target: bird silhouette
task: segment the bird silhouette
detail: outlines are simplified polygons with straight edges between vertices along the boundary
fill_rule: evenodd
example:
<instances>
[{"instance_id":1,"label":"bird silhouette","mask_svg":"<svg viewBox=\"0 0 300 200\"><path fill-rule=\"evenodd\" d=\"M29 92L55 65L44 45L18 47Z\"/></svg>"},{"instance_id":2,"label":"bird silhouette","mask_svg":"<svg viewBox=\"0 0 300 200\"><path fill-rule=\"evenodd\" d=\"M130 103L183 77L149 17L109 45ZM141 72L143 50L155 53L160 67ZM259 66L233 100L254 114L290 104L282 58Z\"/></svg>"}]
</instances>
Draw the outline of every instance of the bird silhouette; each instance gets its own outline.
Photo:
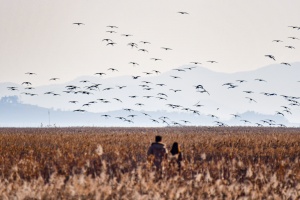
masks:
<instances>
[{"instance_id":1,"label":"bird silhouette","mask_svg":"<svg viewBox=\"0 0 300 200\"><path fill-rule=\"evenodd\" d=\"M172 69L177 71L180 72L185 72L185 70L183 69Z\"/></svg>"},{"instance_id":2,"label":"bird silhouette","mask_svg":"<svg viewBox=\"0 0 300 200\"><path fill-rule=\"evenodd\" d=\"M118 43L113 42L110 42L106 44L106 46L110 45L113 46Z\"/></svg>"},{"instance_id":3,"label":"bird silhouette","mask_svg":"<svg viewBox=\"0 0 300 200\"><path fill-rule=\"evenodd\" d=\"M188 123L192 123L190 121L186 120L179 120L186 124Z\"/></svg>"},{"instance_id":4,"label":"bird silhouette","mask_svg":"<svg viewBox=\"0 0 300 200\"><path fill-rule=\"evenodd\" d=\"M117 69L113 68L111 68L107 69L113 72L118 71Z\"/></svg>"},{"instance_id":5,"label":"bird silhouette","mask_svg":"<svg viewBox=\"0 0 300 200\"><path fill-rule=\"evenodd\" d=\"M246 120L239 120L242 121L246 123L252 123L250 121Z\"/></svg>"},{"instance_id":6,"label":"bird silhouette","mask_svg":"<svg viewBox=\"0 0 300 200\"><path fill-rule=\"evenodd\" d=\"M165 84L159 83L161 84L157 84L155 85L162 86L167 86Z\"/></svg>"},{"instance_id":7,"label":"bird silhouette","mask_svg":"<svg viewBox=\"0 0 300 200\"><path fill-rule=\"evenodd\" d=\"M186 69L191 70L197 67L186 67L188 68L183 68Z\"/></svg>"},{"instance_id":8,"label":"bird silhouette","mask_svg":"<svg viewBox=\"0 0 300 200\"><path fill-rule=\"evenodd\" d=\"M110 42L114 42L110 39L106 38L101 41L105 41L109 43Z\"/></svg>"},{"instance_id":9,"label":"bird silhouette","mask_svg":"<svg viewBox=\"0 0 300 200\"><path fill-rule=\"evenodd\" d=\"M294 40L299 40L299 38L293 37L287 37Z\"/></svg>"},{"instance_id":10,"label":"bird silhouette","mask_svg":"<svg viewBox=\"0 0 300 200\"><path fill-rule=\"evenodd\" d=\"M165 47L161 47L162 49L167 50L173 50L171 48Z\"/></svg>"},{"instance_id":11,"label":"bird silhouette","mask_svg":"<svg viewBox=\"0 0 300 200\"><path fill-rule=\"evenodd\" d=\"M257 78L259 79L254 79L260 82L268 82L266 80L262 79L261 79Z\"/></svg>"},{"instance_id":12,"label":"bird silhouette","mask_svg":"<svg viewBox=\"0 0 300 200\"><path fill-rule=\"evenodd\" d=\"M284 62L281 63L281 64L289 66L291 66L291 64Z\"/></svg>"},{"instance_id":13,"label":"bird silhouette","mask_svg":"<svg viewBox=\"0 0 300 200\"><path fill-rule=\"evenodd\" d=\"M276 115L280 115L284 116L284 114L282 112L276 111Z\"/></svg>"},{"instance_id":14,"label":"bird silhouette","mask_svg":"<svg viewBox=\"0 0 300 200\"><path fill-rule=\"evenodd\" d=\"M129 62L129 64L132 64L133 66L140 65L138 63L134 62Z\"/></svg>"},{"instance_id":15,"label":"bird silhouette","mask_svg":"<svg viewBox=\"0 0 300 200\"><path fill-rule=\"evenodd\" d=\"M196 65L201 64L203 63L197 62L189 62Z\"/></svg>"},{"instance_id":16,"label":"bird silhouette","mask_svg":"<svg viewBox=\"0 0 300 200\"><path fill-rule=\"evenodd\" d=\"M128 43L127 45L132 47L133 49L133 47L138 48L138 45L136 43L130 42L132 43Z\"/></svg>"},{"instance_id":17,"label":"bird silhouette","mask_svg":"<svg viewBox=\"0 0 300 200\"><path fill-rule=\"evenodd\" d=\"M177 13L184 15L190 14L188 12L180 11Z\"/></svg>"},{"instance_id":18,"label":"bird silhouette","mask_svg":"<svg viewBox=\"0 0 300 200\"><path fill-rule=\"evenodd\" d=\"M151 58L151 60L157 61L161 61L163 59L155 58Z\"/></svg>"},{"instance_id":19,"label":"bird silhouette","mask_svg":"<svg viewBox=\"0 0 300 200\"><path fill-rule=\"evenodd\" d=\"M118 87L120 89L122 89L128 86L115 86Z\"/></svg>"},{"instance_id":20,"label":"bird silhouette","mask_svg":"<svg viewBox=\"0 0 300 200\"><path fill-rule=\"evenodd\" d=\"M253 91L242 91L249 94L254 93Z\"/></svg>"},{"instance_id":21,"label":"bird silhouette","mask_svg":"<svg viewBox=\"0 0 300 200\"><path fill-rule=\"evenodd\" d=\"M271 42L278 42L276 43L280 42L284 42L280 40L274 40Z\"/></svg>"},{"instance_id":22,"label":"bird silhouette","mask_svg":"<svg viewBox=\"0 0 300 200\"><path fill-rule=\"evenodd\" d=\"M134 111L132 110L134 109L126 108L122 110L124 110L130 112Z\"/></svg>"},{"instance_id":23,"label":"bird silhouette","mask_svg":"<svg viewBox=\"0 0 300 200\"><path fill-rule=\"evenodd\" d=\"M32 72L28 72L24 74L31 75L37 75L37 74Z\"/></svg>"},{"instance_id":24,"label":"bird silhouette","mask_svg":"<svg viewBox=\"0 0 300 200\"><path fill-rule=\"evenodd\" d=\"M123 34L120 36L123 36L128 37L133 35L130 34Z\"/></svg>"},{"instance_id":25,"label":"bird silhouette","mask_svg":"<svg viewBox=\"0 0 300 200\"><path fill-rule=\"evenodd\" d=\"M174 93L179 92L183 90L178 89L171 89L169 90L176 92Z\"/></svg>"},{"instance_id":26,"label":"bird silhouette","mask_svg":"<svg viewBox=\"0 0 300 200\"><path fill-rule=\"evenodd\" d=\"M112 98L115 100L122 103L122 101L118 98Z\"/></svg>"},{"instance_id":27,"label":"bird silhouette","mask_svg":"<svg viewBox=\"0 0 300 200\"><path fill-rule=\"evenodd\" d=\"M275 62L275 57L272 55L266 55L264 56L274 60Z\"/></svg>"},{"instance_id":28,"label":"bird silhouette","mask_svg":"<svg viewBox=\"0 0 300 200\"><path fill-rule=\"evenodd\" d=\"M132 76L133 79L137 79L141 76Z\"/></svg>"},{"instance_id":29,"label":"bird silhouette","mask_svg":"<svg viewBox=\"0 0 300 200\"><path fill-rule=\"evenodd\" d=\"M27 81L25 82L23 82L22 85L32 85L32 83Z\"/></svg>"},{"instance_id":30,"label":"bird silhouette","mask_svg":"<svg viewBox=\"0 0 300 200\"><path fill-rule=\"evenodd\" d=\"M53 81L59 80L59 78L51 78L48 80Z\"/></svg>"},{"instance_id":31,"label":"bird silhouette","mask_svg":"<svg viewBox=\"0 0 300 200\"><path fill-rule=\"evenodd\" d=\"M206 62L213 63L219 63L216 61L211 60L213 61L208 61Z\"/></svg>"},{"instance_id":32,"label":"bird silhouette","mask_svg":"<svg viewBox=\"0 0 300 200\"><path fill-rule=\"evenodd\" d=\"M113 33L118 33L115 31L105 31L112 34Z\"/></svg>"},{"instance_id":33,"label":"bird silhouette","mask_svg":"<svg viewBox=\"0 0 300 200\"><path fill-rule=\"evenodd\" d=\"M295 47L291 46L284 46L290 49L295 49Z\"/></svg>"},{"instance_id":34,"label":"bird silhouette","mask_svg":"<svg viewBox=\"0 0 300 200\"><path fill-rule=\"evenodd\" d=\"M248 97L244 97L250 100L250 102L254 102L257 103L257 101L256 101L252 98Z\"/></svg>"},{"instance_id":35,"label":"bird silhouette","mask_svg":"<svg viewBox=\"0 0 300 200\"><path fill-rule=\"evenodd\" d=\"M118 27L113 25L109 25L106 27L113 28L118 28Z\"/></svg>"},{"instance_id":36,"label":"bird silhouette","mask_svg":"<svg viewBox=\"0 0 300 200\"><path fill-rule=\"evenodd\" d=\"M77 25L79 26L82 25L86 25L83 23L77 22L72 24Z\"/></svg>"},{"instance_id":37,"label":"bird silhouette","mask_svg":"<svg viewBox=\"0 0 300 200\"><path fill-rule=\"evenodd\" d=\"M246 80L235 80L240 83L246 82Z\"/></svg>"},{"instance_id":38,"label":"bird silhouette","mask_svg":"<svg viewBox=\"0 0 300 200\"><path fill-rule=\"evenodd\" d=\"M75 109L77 110L73 110L73 112L86 112L86 110L80 109Z\"/></svg>"},{"instance_id":39,"label":"bird silhouette","mask_svg":"<svg viewBox=\"0 0 300 200\"><path fill-rule=\"evenodd\" d=\"M287 26L290 27L294 29L300 29L300 27L296 26Z\"/></svg>"},{"instance_id":40,"label":"bird silhouette","mask_svg":"<svg viewBox=\"0 0 300 200\"><path fill-rule=\"evenodd\" d=\"M11 86L12 87L8 87L7 86L8 90L14 91L18 90L17 87Z\"/></svg>"},{"instance_id":41,"label":"bird silhouette","mask_svg":"<svg viewBox=\"0 0 300 200\"><path fill-rule=\"evenodd\" d=\"M100 72L93 74L96 75L102 76L107 74L106 73Z\"/></svg>"},{"instance_id":42,"label":"bird silhouette","mask_svg":"<svg viewBox=\"0 0 300 200\"><path fill-rule=\"evenodd\" d=\"M140 41L140 43L147 44L152 44L150 42L144 41Z\"/></svg>"}]
</instances>

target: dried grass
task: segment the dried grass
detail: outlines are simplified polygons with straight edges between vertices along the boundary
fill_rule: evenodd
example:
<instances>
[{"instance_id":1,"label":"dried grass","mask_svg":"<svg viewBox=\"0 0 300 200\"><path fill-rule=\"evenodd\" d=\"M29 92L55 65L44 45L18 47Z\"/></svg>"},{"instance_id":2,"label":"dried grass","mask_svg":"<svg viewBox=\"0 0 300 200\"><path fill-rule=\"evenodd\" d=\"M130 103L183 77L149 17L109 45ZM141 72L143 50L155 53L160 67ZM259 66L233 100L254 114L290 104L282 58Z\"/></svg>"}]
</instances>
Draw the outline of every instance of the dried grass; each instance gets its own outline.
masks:
<instances>
[{"instance_id":1,"label":"dried grass","mask_svg":"<svg viewBox=\"0 0 300 200\"><path fill-rule=\"evenodd\" d=\"M32 129L28 128L12 129L0 128L0 199L296 199L300 197L300 130L291 128L260 128L222 127L218 128L202 127L186 127L184 128L66 128ZM162 178L153 170L147 161L146 152L156 134L161 134L169 150L173 142L178 142L181 146L184 156L181 173L179 175L176 166L166 164Z\"/></svg>"}]
</instances>

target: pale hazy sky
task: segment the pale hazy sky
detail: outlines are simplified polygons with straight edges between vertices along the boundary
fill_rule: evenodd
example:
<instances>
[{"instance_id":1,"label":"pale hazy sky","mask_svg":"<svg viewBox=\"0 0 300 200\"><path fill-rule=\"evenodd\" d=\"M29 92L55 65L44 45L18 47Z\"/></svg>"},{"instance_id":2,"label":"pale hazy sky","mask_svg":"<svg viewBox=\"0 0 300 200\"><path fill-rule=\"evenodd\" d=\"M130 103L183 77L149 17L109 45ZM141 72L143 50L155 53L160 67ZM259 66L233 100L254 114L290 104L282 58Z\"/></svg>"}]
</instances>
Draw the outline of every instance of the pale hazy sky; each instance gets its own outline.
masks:
<instances>
[{"instance_id":1,"label":"pale hazy sky","mask_svg":"<svg viewBox=\"0 0 300 200\"><path fill-rule=\"evenodd\" d=\"M59 77L61 82L65 82L82 75L92 75L97 72L104 72L111 76L117 76L126 74L139 75L143 72L153 70L166 71L194 61L202 62L203 66L216 71L227 72L236 72L256 69L274 63L300 61L300 40L293 40L287 37L295 37L300 38L300 30L293 29L287 26L300 26L300 0L294 0L198 0L75 0L0 0L0 70L0 82L11 82L20 83L27 80L26 72L34 72L39 74L30 80L36 85L48 84L51 77ZM139 48L147 49L149 53L141 52L126 45L130 42L138 43ZM109 24L118 26L117 33L113 34L107 33ZM101 41L105 38L109 38L117 43L114 47L106 46L106 42ZM266 58L264 54L271 54L276 57L276 61ZM106 70L111 67L117 68L119 73L113 73ZM160 47L171 47L173 51L165 51ZM73 25L74 21L86 24L82 26ZM163 59L156 62L149 59L153 57ZM134 67L128 63L132 61L140 64ZM185 11L190 15L181 15L177 11ZM206 63L209 60L217 60L217 64ZM149 41L151 45L138 42L142 40ZM132 37L124 37L120 34L132 34ZM292 45L296 49L287 49L286 45ZM271 42L276 39L282 40L282 43Z\"/></svg>"}]
</instances>

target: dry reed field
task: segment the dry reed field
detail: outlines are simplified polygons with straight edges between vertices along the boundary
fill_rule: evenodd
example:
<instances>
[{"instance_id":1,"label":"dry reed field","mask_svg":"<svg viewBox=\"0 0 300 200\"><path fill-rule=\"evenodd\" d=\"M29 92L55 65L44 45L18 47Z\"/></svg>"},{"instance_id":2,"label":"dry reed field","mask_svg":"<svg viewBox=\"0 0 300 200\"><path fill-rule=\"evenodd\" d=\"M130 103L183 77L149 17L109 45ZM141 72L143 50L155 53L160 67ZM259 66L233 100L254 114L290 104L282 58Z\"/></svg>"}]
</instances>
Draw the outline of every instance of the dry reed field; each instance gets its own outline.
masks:
<instances>
[{"instance_id":1,"label":"dry reed field","mask_svg":"<svg viewBox=\"0 0 300 200\"><path fill-rule=\"evenodd\" d=\"M35 128L0 128L0 199L300 199L300 130L295 128L258 128L236 127L179 127L175 128ZM180 174L176 166L165 161L163 174L159 175L152 167L146 156L148 148L156 135L161 135L169 151L173 142L179 142L183 154L182 169Z\"/></svg>"}]
</instances>

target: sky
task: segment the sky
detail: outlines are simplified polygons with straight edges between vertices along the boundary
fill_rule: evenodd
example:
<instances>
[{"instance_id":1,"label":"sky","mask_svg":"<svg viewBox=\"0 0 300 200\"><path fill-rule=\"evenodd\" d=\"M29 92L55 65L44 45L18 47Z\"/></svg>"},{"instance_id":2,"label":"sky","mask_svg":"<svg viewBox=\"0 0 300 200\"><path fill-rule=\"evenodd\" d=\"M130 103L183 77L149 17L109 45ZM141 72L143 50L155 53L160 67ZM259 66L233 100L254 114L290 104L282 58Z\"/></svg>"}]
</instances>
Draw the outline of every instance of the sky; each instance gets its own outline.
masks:
<instances>
[{"instance_id":1,"label":"sky","mask_svg":"<svg viewBox=\"0 0 300 200\"><path fill-rule=\"evenodd\" d=\"M108 0L66 0L62 1L54 0L0 0L0 22L1 26L0 35L0 82L8 82L21 83L28 79L27 71L38 74L30 79L36 86L49 84L49 78L59 77L58 83L66 82L83 75L93 75L98 72L107 73L106 77L126 75L143 75L143 72L151 70L167 71L195 61L199 62L205 67L215 71L230 73L244 71L254 70L270 64L285 62L300 62L300 40L293 40L287 37L300 37L300 31L287 26L300 26L300 0L254 0L250 1L242 0L230 0L226 1L214 0L146 0ZM112 46L103 41L107 37L117 44ZM137 43L139 48L132 48L126 44L132 42ZM263 55L270 54L276 56L276 62ZM107 68L117 68L119 72L109 72ZM172 51L165 51L160 47L170 47ZM159 58L163 61L154 61L149 58ZM111 29L108 25L115 25L118 29ZM140 66L134 66L128 62L136 62ZM282 43L271 42L277 39L282 40ZM285 48L289 45L295 46L295 49ZM143 44L139 41L147 41L152 44ZM80 26L73 24L77 22L85 24ZM219 63L207 63L210 59ZM189 12L182 16L179 11ZM126 38L121 34L132 34ZM138 51L145 48L148 52ZM112 30L118 33L107 33Z\"/></svg>"}]
</instances>

